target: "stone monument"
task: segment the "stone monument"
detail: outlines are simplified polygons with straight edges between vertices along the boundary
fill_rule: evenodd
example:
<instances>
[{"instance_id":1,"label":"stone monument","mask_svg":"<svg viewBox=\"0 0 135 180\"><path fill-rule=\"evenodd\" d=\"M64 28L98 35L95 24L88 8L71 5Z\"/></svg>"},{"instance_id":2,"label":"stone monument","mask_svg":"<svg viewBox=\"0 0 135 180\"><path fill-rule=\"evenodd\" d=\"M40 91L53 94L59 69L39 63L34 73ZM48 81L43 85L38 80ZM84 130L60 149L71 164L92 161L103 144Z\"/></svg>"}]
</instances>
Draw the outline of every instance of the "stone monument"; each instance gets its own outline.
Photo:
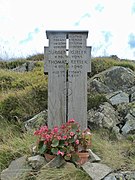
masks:
<instances>
[{"instance_id":1,"label":"stone monument","mask_svg":"<svg viewBox=\"0 0 135 180\"><path fill-rule=\"evenodd\" d=\"M91 64L90 60L91 56L91 47L86 47L86 42L88 35L88 31L46 31L47 39L49 39L49 47L44 47L45 64L44 69L45 73L48 73L48 126L51 128L56 125L60 125L65 122L69 119L73 118L80 124L82 129L85 129L87 126L87 72L91 72Z\"/></svg>"}]
</instances>

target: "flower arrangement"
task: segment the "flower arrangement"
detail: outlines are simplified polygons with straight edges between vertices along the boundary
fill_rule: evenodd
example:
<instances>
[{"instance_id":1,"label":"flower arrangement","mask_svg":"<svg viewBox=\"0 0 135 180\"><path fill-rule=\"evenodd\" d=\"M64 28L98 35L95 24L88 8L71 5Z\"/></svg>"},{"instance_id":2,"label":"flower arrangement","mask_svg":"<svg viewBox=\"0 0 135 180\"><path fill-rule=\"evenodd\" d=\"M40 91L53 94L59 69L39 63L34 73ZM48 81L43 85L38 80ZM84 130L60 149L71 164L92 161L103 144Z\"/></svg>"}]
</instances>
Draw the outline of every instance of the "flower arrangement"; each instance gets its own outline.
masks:
<instances>
[{"instance_id":1,"label":"flower arrangement","mask_svg":"<svg viewBox=\"0 0 135 180\"><path fill-rule=\"evenodd\" d=\"M83 131L80 129L80 125L73 119L70 119L69 121L61 125L60 127L56 126L52 129L48 129L48 127L47 126L43 126L39 129L34 132L34 135L38 136L37 146L39 153L43 155L46 153L54 155L60 155L64 157L66 159L64 160L76 161L78 157L78 153L76 152L84 151L82 152L87 151L88 147L89 149L91 145L91 134L89 129L87 129Z\"/></svg>"}]
</instances>

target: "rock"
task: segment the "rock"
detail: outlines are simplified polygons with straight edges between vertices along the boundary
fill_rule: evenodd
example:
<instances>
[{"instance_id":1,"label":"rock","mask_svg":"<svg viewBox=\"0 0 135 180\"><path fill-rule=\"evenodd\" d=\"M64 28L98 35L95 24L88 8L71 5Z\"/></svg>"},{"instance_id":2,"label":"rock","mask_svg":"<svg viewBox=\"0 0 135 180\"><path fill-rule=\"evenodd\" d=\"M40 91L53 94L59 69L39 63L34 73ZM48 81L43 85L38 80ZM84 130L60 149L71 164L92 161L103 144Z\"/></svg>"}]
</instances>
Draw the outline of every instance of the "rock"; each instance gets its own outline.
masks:
<instances>
[{"instance_id":1,"label":"rock","mask_svg":"<svg viewBox=\"0 0 135 180\"><path fill-rule=\"evenodd\" d=\"M34 128L34 130L39 128L41 126L46 124L47 115L47 111L45 111L47 110L43 111L36 115L35 116L24 123L26 125L24 125L27 131L33 131Z\"/></svg>"},{"instance_id":2,"label":"rock","mask_svg":"<svg viewBox=\"0 0 135 180\"><path fill-rule=\"evenodd\" d=\"M101 82L96 79L96 76L95 79L92 80L90 86L88 83L88 90L91 89L89 90L93 92L104 93L108 93L113 92L108 88L110 87L108 87Z\"/></svg>"},{"instance_id":3,"label":"rock","mask_svg":"<svg viewBox=\"0 0 135 180\"><path fill-rule=\"evenodd\" d=\"M100 162L102 160L94 153L93 153L91 149L88 149L88 150L90 157L90 161L91 163L96 162Z\"/></svg>"},{"instance_id":4,"label":"rock","mask_svg":"<svg viewBox=\"0 0 135 180\"><path fill-rule=\"evenodd\" d=\"M111 105L107 102L103 103L105 104L100 105L98 109L96 110L95 110L92 109L88 111L88 123L92 129L100 127L106 128L110 130L112 130L113 127L117 125L116 124L120 121L118 121L118 115L116 111L115 110L112 105Z\"/></svg>"},{"instance_id":5,"label":"rock","mask_svg":"<svg viewBox=\"0 0 135 180\"><path fill-rule=\"evenodd\" d=\"M111 173L111 174L104 178L103 180L119 180L117 179L121 180L125 180L124 175L120 173Z\"/></svg>"},{"instance_id":6,"label":"rock","mask_svg":"<svg viewBox=\"0 0 135 180\"><path fill-rule=\"evenodd\" d=\"M104 180L135 180L135 172L125 171L127 172L118 172L109 174L108 176L103 179Z\"/></svg>"},{"instance_id":7,"label":"rock","mask_svg":"<svg viewBox=\"0 0 135 180\"><path fill-rule=\"evenodd\" d=\"M110 101L112 105L115 105L123 103L129 103L129 95L127 93L120 91L118 91L107 95L106 98L110 100L108 101Z\"/></svg>"},{"instance_id":8,"label":"rock","mask_svg":"<svg viewBox=\"0 0 135 180\"><path fill-rule=\"evenodd\" d=\"M131 172L126 172L125 175L125 179L128 180L135 180L135 171Z\"/></svg>"},{"instance_id":9,"label":"rock","mask_svg":"<svg viewBox=\"0 0 135 180\"><path fill-rule=\"evenodd\" d=\"M29 157L28 160L28 164L34 169L38 170L39 169L46 164L48 163L45 161L45 158L39 155L37 155L35 156Z\"/></svg>"},{"instance_id":10,"label":"rock","mask_svg":"<svg viewBox=\"0 0 135 180\"><path fill-rule=\"evenodd\" d=\"M120 91L120 90L127 93L131 87L132 88L135 84L135 73L131 69L125 68L121 66L114 66L98 74L97 74L91 78L90 79L88 83L88 87L92 92L107 93L118 91Z\"/></svg>"},{"instance_id":11,"label":"rock","mask_svg":"<svg viewBox=\"0 0 135 180\"><path fill-rule=\"evenodd\" d=\"M82 166L83 170L87 173L89 174L89 175L92 179L93 180L100 180L102 179L110 173L112 172L112 169L106 165L105 164L97 163L92 163L88 162L83 165Z\"/></svg>"},{"instance_id":12,"label":"rock","mask_svg":"<svg viewBox=\"0 0 135 180\"><path fill-rule=\"evenodd\" d=\"M26 160L26 156L24 156L22 157L17 159L11 162L11 163L8 168L2 171L1 176L1 180L11 180L20 179L21 176L24 176L28 173L32 171L32 168L29 166L28 165Z\"/></svg>"},{"instance_id":13,"label":"rock","mask_svg":"<svg viewBox=\"0 0 135 180\"><path fill-rule=\"evenodd\" d=\"M16 67L17 68L12 69L12 71L21 72L26 72L31 71L35 68L36 60L35 62L31 61L29 61L25 63L20 66Z\"/></svg>"},{"instance_id":14,"label":"rock","mask_svg":"<svg viewBox=\"0 0 135 180\"><path fill-rule=\"evenodd\" d=\"M123 126L121 130L123 135L126 136L126 135L135 133L135 107L133 112L133 109L131 112L130 110L130 114L129 112L125 118L125 122L126 122L124 126Z\"/></svg>"},{"instance_id":15,"label":"rock","mask_svg":"<svg viewBox=\"0 0 135 180\"><path fill-rule=\"evenodd\" d=\"M134 102L135 100L135 92L131 94L131 97L130 102Z\"/></svg>"},{"instance_id":16,"label":"rock","mask_svg":"<svg viewBox=\"0 0 135 180\"><path fill-rule=\"evenodd\" d=\"M53 168L58 168L66 164L66 162L63 157L59 155L60 156L55 156L57 157L53 159L42 168L48 167Z\"/></svg>"}]
</instances>

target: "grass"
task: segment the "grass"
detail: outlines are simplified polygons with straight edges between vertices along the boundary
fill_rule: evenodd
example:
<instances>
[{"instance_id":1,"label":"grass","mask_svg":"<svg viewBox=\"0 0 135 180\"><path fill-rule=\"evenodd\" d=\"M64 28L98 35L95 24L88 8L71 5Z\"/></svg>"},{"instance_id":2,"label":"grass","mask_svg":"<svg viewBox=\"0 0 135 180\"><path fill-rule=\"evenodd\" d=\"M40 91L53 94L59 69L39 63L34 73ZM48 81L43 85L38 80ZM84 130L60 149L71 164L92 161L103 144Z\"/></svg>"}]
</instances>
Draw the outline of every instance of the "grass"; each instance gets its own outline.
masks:
<instances>
[{"instance_id":1,"label":"grass","mask_svg":"<svg viewBox=\"0 0 135 180\"><path fill-rule=\"evenodd\" d=\"M30 155L31 153L31 148L32 144L36 142L36 138L31 134L27 133L22 133L22 128L20 124L8 122L8 121L1 119L0 123L0 127L1 131L0 132L0 168L1 170L7 167L12 160L18 158L16 157L20 157L24 155Z\"/></svg>"},{"instance_id":2,"label":"grass","mask_svg":"<svg viewBox=\"0 0 135 180\"><path fill-rule=\"evenodd\" d=\"M75 168L75 166L74 165L69 163L69 164L62 168L47 168L43 169L45 168L41 169L41 170L39 174L36 179L37 180L42 180L46 179L47 180L79 180L81 179L86 180L90 180L90 177L83 171L79 169Z\"/></svg>"},{"instance_id":3,"label":"grass","mask_svg":"<svg viewBox=\"0 0 135 180\"><path fill-rule=\"evenodd\" d=\"M112 140L108 137L110 136L106 130L102 130L99 132L100 131L93 132L93 143L92 148L95 153L101 157L103 163L104 163L111 167L115 170L134 170L135 168L135 143L133 143L133 140L124 139L120 140Z\"/></svg>"},{"instance_id":4,"label":"grass","mask_svg":"<svg viewBox=\"0 0 135 180\"><path fill-rule=\"evenodd\" d=\"M33 71L29 72L20 73L14 72L7 70L0 69L0 100L1 98L0 107L0 113L3 118L5 118L9 120L14 119L15 116L22 120L23 119L27 119L32 116L47 108L47 76L44 76L43 69L43 63L39 62L38 62L41 66L36 67Z\"/></svg>"},{"instance_id":5,"label":"grass","mask_svg":"<svg viewBox=\"0 0 135 180\"><path fill-rule=\"evenodd\" d=\"M110 57L105 57L107 58L93 58L91 62L91 65L92 69L90 75L91 76L92 76L105 70L114 66L121 66L126 68L130 68L131 70L135 71L135 63L129 60L122 60L114 59Z\"/></svg>"}]
</instances>

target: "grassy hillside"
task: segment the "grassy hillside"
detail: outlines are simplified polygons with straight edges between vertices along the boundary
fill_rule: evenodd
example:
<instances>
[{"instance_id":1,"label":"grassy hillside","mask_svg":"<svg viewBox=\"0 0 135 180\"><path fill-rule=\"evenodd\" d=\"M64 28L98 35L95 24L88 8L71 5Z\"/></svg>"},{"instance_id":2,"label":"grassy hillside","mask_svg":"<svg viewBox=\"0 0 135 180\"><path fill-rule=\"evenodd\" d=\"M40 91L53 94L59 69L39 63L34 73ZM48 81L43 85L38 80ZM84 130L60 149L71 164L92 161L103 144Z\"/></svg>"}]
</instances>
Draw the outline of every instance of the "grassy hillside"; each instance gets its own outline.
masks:
<instances>
[{"instance_id":1,"label":"grassy hillside","mask_svg":"<svg viewBox=\"0 0 135 180\"><path fill-rule=\"evenodd\" d=\"M33 71L20 73L9 70L0 69L0 100L1 98L0 105L0 113L2 117L6 119L11 120L16 116L21 120L26 119L43 110L47 108L47 76L44 76L43 67L43 63L41 62L38 64L41 66L36 67Z\"/></svg>"},{"instance_id":2,"label":"grassy hillside","mask_svg":"<svg viewBox=\"0 0 135 180\"><path fill-rule=\"evenodd\" d=\"M35 141L35 137L31 134L24 132L22 128L22 121L26 120L43 110L47 108L47 76L44 75L43 68L43 62L39 61L43 58L42 54L40 58L40 56L37 57L40 59L33 71L20 73L12 71L11 69L20 65L25 62L29 60L37 60L35 55L33 58L29 56L29 59L17 60L13 62L0 62L0 130L0 168L1 170L7 167L11 160L21 156L25 154L30 155L31 151L31 146ZM101 157L102 161L110 166L115 169L135 169L135 143L133 143L134 139L117 141L117 140L111 138L109 133L104 130L99 131L101 132L93 132L93 138L92 147L93 151L97 153ZM130 68L135 71L135 63L127 60L122 60L110 58L93 58L92 61L92 71L89 76L92 76L110 67L115 66L122 66ZM107 100L101 95L91 95L90 100L92 99L93 103L90 108L98 106L102 102Z\"/></svg>"}]
</instances>

